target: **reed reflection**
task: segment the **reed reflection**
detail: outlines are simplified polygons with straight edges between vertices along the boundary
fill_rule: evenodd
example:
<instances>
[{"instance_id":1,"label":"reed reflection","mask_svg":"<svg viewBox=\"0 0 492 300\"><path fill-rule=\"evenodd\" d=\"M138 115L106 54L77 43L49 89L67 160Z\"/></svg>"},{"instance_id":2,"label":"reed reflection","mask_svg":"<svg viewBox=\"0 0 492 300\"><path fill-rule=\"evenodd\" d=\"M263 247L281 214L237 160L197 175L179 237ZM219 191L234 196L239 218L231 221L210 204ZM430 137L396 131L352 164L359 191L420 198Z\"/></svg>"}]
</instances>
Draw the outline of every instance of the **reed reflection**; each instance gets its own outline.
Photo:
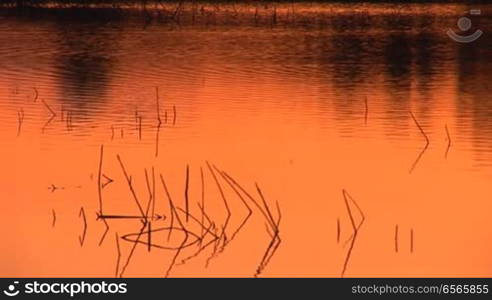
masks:
<instances>
[{"instance_id":1,"label":"reed reflection","mask_svg":"<svg viewBox=\"0 0 492 300\"><path fill-rule=\"evenodd\" d=\"M475 45L458 45L457 54L457 86L460 96L456 97L456 104L457 124L459 132L465 136L471 132L472 137L470 138L478 160L482 163L489 165L492 158L492 144L491 140L492 134L492 103L490 100L491 91L490 78L489 74L492 73L492 63L490 60L491 55L492 39L484 35Z\"/></svg>"},{"instance_id":2,"label":"reed reflection","mask_svg":"<svg viewBox=\"0 0 492 300\"><path fill-rule=\"evenodd\" d=\"M449 21L439 13L427 14L428 5L419 9L420 13L354 13L344 5L345 13L331 12L325 28L284 26L280 8L273 25L271 12L256 26L230 25L187 26L184 18L146 24L145 20L89 15L53 14L43 19L45 40L8 38L9 50L1 46L0 53L8 53L0 83L10 88L24 81L16 98L0 89L3 117L0 126L7 148L5 171L5 198L16 196L12 201L5 201L4 217L5 239L15 241L20 247L8 248L1 259L5 270L15 275L67 275L67 263L76 275L110 274L116 261L116 276L152 276L200 274L207 276L301 275L310 276L339 276L357 234L352 217L359 202L368 222L363 225L347 269L347 276L489 274L487 250L491 247L485 237L490 236L489 169L471 165L490 163L492 125L490 119L490 38L486 36L475 45L459 45L448 39L442 24ZM40 36L36 22L20 27L7 18L0 31L17 30L17 36ZM68 132L59 118L59 103L72 112L75 121L91 122ZM448 160L444 155L446 124L453 142ZM398 255L392 255L395 224L400 230ZM166 251L186 251L164 259L160 249L171 245ZM173 229L173 239L159 239L160 233ZM201 247L213 239L211 250L205 257ZM180 231L193 238L179 246ZM365 96L369 105L369 123L364 120ZM243 225L250 207L254 212L248 226ZM185 261L194 253L201 256L190 264ZM219 21L222 16L214 9L207 11ZM129 270L120 269L120 245L123 262ZM462 169L474 167L477 177ZM203 268L210 257L214 257L209 269ZM286 243L279 244L279 228ZM221 254L239 230L235 241ZM475 257L473 264L462 257ZM18 220L30 220L13 227Z\"/></svg>"}]
</instances>

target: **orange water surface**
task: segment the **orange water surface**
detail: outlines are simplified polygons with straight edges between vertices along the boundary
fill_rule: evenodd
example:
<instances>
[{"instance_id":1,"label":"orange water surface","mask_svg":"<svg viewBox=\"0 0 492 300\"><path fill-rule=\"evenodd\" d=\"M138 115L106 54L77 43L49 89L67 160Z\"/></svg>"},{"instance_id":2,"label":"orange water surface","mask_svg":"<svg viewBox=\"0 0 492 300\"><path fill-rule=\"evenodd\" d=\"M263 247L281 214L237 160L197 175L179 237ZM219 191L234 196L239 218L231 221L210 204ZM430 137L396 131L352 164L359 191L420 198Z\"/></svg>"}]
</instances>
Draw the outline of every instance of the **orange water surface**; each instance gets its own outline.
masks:
<instances>
[{"instance_id":1,"label":"orange water surface","mask_svg":"<svg viewBox=\"0 0 492 300\"><path fill-rule=\"evenodd\" d=\"M491 276L492 268L491 180L492 176L491 21L489 7L483 6L482 15L472 20L485 34L473 44L458 44L445 34L470 7L463 5L319 5L297 4L284 8L283 13L295 12L306 20L319 11L327 22L318 26L286 22L279 7L279 24L171 24L161 21L146 22L137 18L92 17L71 19L49 14L22 16L3 13L0 19L0 144L1 153L0 188L0 276L228 277L340 277L346 277ZM171 207L160 176L162 175L172 200ZM181 247L186 231L191 244ZM253 214L242 224L248 212L243 199ZM97 213L120 218L97 218ZM129 185L121 165L132 179ZM206 218L199 207L204 202ZM137 244L133 242L144 227Z\"/></svg>"}]
</instances>

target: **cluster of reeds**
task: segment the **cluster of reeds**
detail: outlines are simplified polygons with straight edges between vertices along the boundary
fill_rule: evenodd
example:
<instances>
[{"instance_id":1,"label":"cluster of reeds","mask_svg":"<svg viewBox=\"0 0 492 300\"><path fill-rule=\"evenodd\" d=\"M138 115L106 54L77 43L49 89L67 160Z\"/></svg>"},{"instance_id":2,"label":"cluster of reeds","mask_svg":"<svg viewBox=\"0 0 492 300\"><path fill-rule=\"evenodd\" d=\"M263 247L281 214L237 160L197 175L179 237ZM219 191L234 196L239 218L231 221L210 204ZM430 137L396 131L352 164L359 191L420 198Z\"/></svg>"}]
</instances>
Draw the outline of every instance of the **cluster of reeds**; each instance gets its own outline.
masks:
<instances>
[{"instance_id":1,"label":"cluster of reeds","mask_svg":"<svg viewBox=\"0 0 492 300\"><path fill-rule=\"evenodd\" d=\"M162 121L161 114L160 101L159 92L159 88L155 86L156 104L156 117L157 121L155 143L155 157L158 157L159 153L159 149L160 131L163 124L166 125L168 124L168 114L166 109L164 112L164 121ZM173 105L172 108L173 115L172 120L172 126L176 126L177 116L177 112L176 105Z\"/></svg>"},{"instance_id":2,"label":"cluster of reeds","mask_svg":"<svg viewBox=\"0 0 492 300\"><path fill-rule=\"evenodd\" d=\"M24 12L32 14L72 15L77 18L96 16L102 18L142 18L145 22L144 27L154 22L178 25L230 25L281 26L316 26L333 25L333 12L331 8L327 8L320 4L316 9L312 9L312 4L307 1L215 1L167 1L157 0L153 1L95 0L90 1L74 0L60 0L56 1L40 0L5 0L0 6L14 8L16 12Z\"/></svg>"},{"instance_id":3,"label":"cluster of reeds","mask_svg":"<svg viewBox=\"0 0 492 300\"><path fill-rule=\"evenodd\" d=\"M422 149L419 153L417 157L411 167L409 171L410 175L412 173L418 164L425 153L428 149L430 145L430 140L428 136L420 124L417 120L414 114L410 111L410 114L412 119L419 130L421 134L424 138L425 139L425 143ZM445 131L447 144L444 156L446 160L447 159L452 143L451 137L447 124L445 126Z\"/></svg>"},{"instance_id":4,"label":"cluster of reeds","mask_svg":"<svg viewBox=\"0 0 492 300\"><path fill-rule=\"evenodd\" d=\"M104 174L105 162L104 146L100 146L97 176L97 187L98 203L97 220L104 224L105 229L99 241L99 247L103 244L108 233L113 227L112 222L128 222L139 219L138 228L133 232L119 232L115 228L117 256L116 276L122 277L130 264L136 248L140 245L150 251L157 249L171 252L171 260L162 273L165 277L169 276L175 266L182 265L195 258L202 256L205 260L205 268L223 252L245 227L251 219L255 211L260 213L261 218L265 220L270 240L254 274L256 276L260 275L276 252L281 242L280 233L281 210L276 201L276 214L272 209L259 185L255 184L256 197L229 174L210 162L206 162L206 167L199 167L200 180L199 193L201 195L197 202L191 198L191 172L192 168L188 163L185 167L183 196L184 200L180 205L176 200L176 195L172 195L164 174L153 167L143 170L146 189L145 195L138 193L135 184L136 177L130 173L121 156L117 153L116 158L135 210L135 214L125 215L111 213L104 200L104 187L115 181ZM210 213L207 208L206 190L217 191L220 202L213 205L223 204L225 218ZM81 207L80 216L84 222L84 232L79 238L80 244L84 244L87 228L84 209ZM159 214L156 210L156 202L159 198L163 200L167 207L167 212ZM121 241L125 242L130 248L127 256L121 261ZM233 222L241 206L244 210L243 216ZM207 173L213 183L212 187L206 187ZM177 245L175 236L182 237Z\"/></svg>"},{"instance_id":5,"label":"cluster of reeds","mask_svg":"<svg viewBox=\"0 0 492 300\"><path fill-rule=\"evenodd\" d=\"M41 101L44 106L48 111L50 114L49 118L46 121L42 127L42 131L44 134L45 129L50 125L57 115L56 113L48 103L43 99L41 99ZM18 117L17 136L20 136L25 117L25 113L23 108L20 108L17 113ZM33 102L37 102L39 98L39 94L37 88L33 86L34 95ZM14 93L18 93L17 87Z\"/></svg>"},{"instance_id":6,"label":"cluster of reeds","mask_svg":"<svg viewBox=\"0 0 492 300\"><path fill-rule=\"evenodd\" d=\"M126 270L138 245L144 245L149 252L153 249L173 251L172 260L165 270L164 275L168 277L175 266L184 264L209 250L205 266L209 265L213 259L219 257L247 224L254 212L259 212L265 223L270 240L253 276L260 276L281 244L280 225L282 216L279 204L276 201L276 213L272 210L259 185L255 184L256 198L230 175L213 164L206 162L206 168L200 167L201 197L200 201L190 201L190 165L186 163L185 170L184 206L178 205L170 191L164 175L153 168L144 170L145 182L147 187L148 199L145 203L134 187L135 178L128 171L120 155L115 155L125 180L124 181L135 205L136 213L131 215L109 214L104 206L103 191L106 186L114 182L113 178L103 173L104 165L104 146L100 145L99 164L97 175L97 190L99 207L96 219L104 224L105 229L99 241L99 247L103 244L107 235L111 229L110 222L136 220L140 220L138 231L127 233L115 232L118 255L116 270L116 275L122 277ZM343 264L341 276L345 275L359 232L365 220L365 215L353 197L344 189L342 193L351 226L352 233L343 246L350 244ZM225 212L225 220L221 222L207 212L205 200L205 191L206 173L212 178ZM160 110L159 90L156 86L156 110L157 130L155 156L158 156L159 132L162 124L168 124L167 111L162 121ZM160 181L169 212L159 214L155 212L158 185L155 181ZM427 135L411 111L410 115L426 142L410 170L412 172L431 143ZM230 221L235 212L231 206L231 201L236 201L244 207L246 214L240 220L239 225L233 226ZM78 214L83 222L83 230L79 237L79 242L82 247L86 239L88 224L85 211L82 206ZM123 266L120 266L121 256L120 240L131 244L131 249ZM136 108L135 113L136 128L141 140L142 124L142 117ZM57 114L42 98L43 104L51 114L43 129L50 124ZM397 223L395 227L394 244L394 251L399 252L399 228ZM173 245L171 238L176 231L184 236L178 245ZM452 143L447 124L445 128L448 143L445 154L446 158ZM339 244L341 237L341 221L337 218L336 239ZM410 228L410 253L414 252L414 229ZM19 122L18 131L19 136L25 112L21 109L18 113ZM366 97L364 118L366 125L368 118L368 102ZM176 106L173 105L172 125L176 125ZM69 113L62 107L62 119L69 120ZM164 235L165 244L156 241L155 235ZM52 227L56 225L56 212L52 209ZM229 189L236 197L232 199L226 195L225 189ZM194 202L199 210L199 215L191 212ZM50 188L53 192L60 188L53 185ZM35 101L39 98L36 89ZM358 218L354 212L354 207L358 213ZM112 138L115 130L112 126Z\"/></svg>"},{"instance_id":7,"label":"cluster of reeds","mask_svg":"<svg viewBox=\"0 0 492 300\"><path fill-rule=\"evenodd\" d=\"M425 141L425 143L421 150L412 164L409 170L409 174L412 174L415 169L428 149L430 145L430 140L427 134L417 119L412 111L409 111L409 115L418 129ZM448 126L446 123L445 127L445 131L447 144L444 156L447 160L452 143L451 137ZM364 117L365 126L368 122L369 107L368 106L368 99L366 95L364 102L365 106Z\"/></svg>"},{"instance_id":8,"label":"cluster of reeds","mask_svg":"<svg viewBox=\"0 0 492 300\"><path fill-rule=\"evenodd\" d=\"M168 112L166 109L164 112L164 121L161 117L161 113L159 92L159 88L157 87L155 88L156 100L156 107L155 105L156 113L156 127L155 144L155 157L158 157L159 153L159 145L161 129L165 126L176 126L177 118L177 112L176 105L172 105L171 112L172 110L172 122L170 119L168 123ZM136 106L134 112L135 130L137 134L139 140L142 140L144 128L143 125L143 116ZM111 140L114 140L115 136L115 129L114 125L111 125ZM124 138L124 129L120 127L120 138Z\"/></svg>"},{"instance_id":9,"label":"cluster of reeds","mask_svg":"<svg viewBox=\"0 0 492 300\"><path fill-rule=\"evenodd\" d=\"M177 109L174 103L171 107L164 110L164 118L161 118L161 107L158 87L155 88L156 98L156 115L157 119L155 143L155 156L158 157L159 151L159 143L161 130L164 126L173 127L177 125ZM33 102L37 102L38 98L49 113L49 115L41 129L43 134L50 126L58 115L51 105L49 105L47 101L39 97L39 91L33 86L34 94L34 98ZM60 107L60 121L65 123L67 131L71 131L74 129L73 120L73 111L67 108L62 104ZM139 112L137 106L135 109L135 129L139 140L142 140L144 128L143 127L143 115ZM25 117L25 112L23 108L20 108L17 112L17 138L21 135ZM114 125L111 125L111 140L114 140L115 136L115 129ZM120 138L124 138L124 128L120 128ZM168 110L171 112L168 115Z\"/></svg>"}]
</instances>

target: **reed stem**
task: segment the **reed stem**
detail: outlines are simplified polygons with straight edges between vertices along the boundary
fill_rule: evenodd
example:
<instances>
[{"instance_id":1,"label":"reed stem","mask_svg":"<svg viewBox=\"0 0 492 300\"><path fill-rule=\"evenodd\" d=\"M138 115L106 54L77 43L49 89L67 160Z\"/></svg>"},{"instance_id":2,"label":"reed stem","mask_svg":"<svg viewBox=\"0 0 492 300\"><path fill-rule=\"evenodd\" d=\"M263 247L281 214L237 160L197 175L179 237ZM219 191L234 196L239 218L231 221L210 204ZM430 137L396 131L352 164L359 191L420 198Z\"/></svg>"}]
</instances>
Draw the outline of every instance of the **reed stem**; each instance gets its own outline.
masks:
<instances>
[{"instance_id":1,"label":"reed stem","mask_svg":"<svg viewBox=\"0 0 492 300\"><path fill-rule=\"evenodd\" d=\"M82 206L79 212L79 218L82 217L83 219L84 228L83 226L83 233L81 237L79 234L79 242L82 248L83 244L84 245L87 229L87 222L85 212L83 207Z\"/></svg>"}]
</instances>

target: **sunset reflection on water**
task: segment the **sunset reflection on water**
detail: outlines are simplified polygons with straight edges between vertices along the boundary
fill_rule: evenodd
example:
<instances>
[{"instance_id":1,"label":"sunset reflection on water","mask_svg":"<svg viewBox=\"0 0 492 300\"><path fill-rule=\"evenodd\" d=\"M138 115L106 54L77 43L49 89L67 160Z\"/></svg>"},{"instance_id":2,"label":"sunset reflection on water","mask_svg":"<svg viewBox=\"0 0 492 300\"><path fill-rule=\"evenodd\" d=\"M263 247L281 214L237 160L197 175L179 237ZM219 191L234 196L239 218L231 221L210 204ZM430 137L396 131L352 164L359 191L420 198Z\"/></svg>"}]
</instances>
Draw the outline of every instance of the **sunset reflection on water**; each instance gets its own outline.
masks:
<instances>
[{"instance_id":1,"label":"sunset reflection on water","mask_svg":"<svg viewBox=\"0 0 492 300\"><path fill-rule=\"evenodd\" d=\"M114 276L117 261L116 232L120 238L122 268L133 245L120 237L140 230L142 223L136 220L107 220L110 228L104 242L98 246L106 226L98 219L98 176L101 145L104 145L103 190L105 212L117 215L136 215L140 214L116 156L122 158L143 207L149 198L145 172L155 171L155 212L166 217L152 222L154 228L167 228L171 217L167 197L158 175L162 175L177 206L185 208L186 169L188 165L188 198L191 215L201 218L202 172L207 210L219 232L227 217L220 191L206 162L228 173L258 201L262 201L254 185L258 184L275 217L277 201L283 217L279 226L281 243L260 276L340 276L353 231L342 193L343 188L356 200L366 218L357 236L345 276L489 276L492 227L490 193L492 158L492 106L489 80L492 71L490 30L492 26L487 5L474 24L486 33L473 44L460 44L449 39L445 32L469 6L458 5L414 6L404 12L384 5L361 6L340 5L322 6L330 24L312 27L301 24L272 26L236 24L195 25L154 22L145 26L143 20L110 17L69 19L52 16L3 16L0 20L0 90L2 169L0 176L2 183L1 276ZM252 204L253 216L229 244L205 267L211 248L180 266L179 260L193 254L192 247L185 249L169 275L178 277L253 276L271 240L263 214ZM123 276L163 276L172 260L174 252L139 244ZM233 189L216 173L231 207L229 238L247 213ZM182 237L177 231L168 241L166 229L151 235L158 245L179 245ZM88 227L82 248L79 239L85 226L80 211L83 206ZM398 225L398 253L395 249L395 229ZM304 12L317 11L311 4ZM19 128L19 116L23 111L24 118ZM299 20L304 15L299 3ZM337 219L341 228L337 239ZM410 245L413 230L413 252ZM194 224L194 232L202 231Z\"/></svg>"}]
</instances>

